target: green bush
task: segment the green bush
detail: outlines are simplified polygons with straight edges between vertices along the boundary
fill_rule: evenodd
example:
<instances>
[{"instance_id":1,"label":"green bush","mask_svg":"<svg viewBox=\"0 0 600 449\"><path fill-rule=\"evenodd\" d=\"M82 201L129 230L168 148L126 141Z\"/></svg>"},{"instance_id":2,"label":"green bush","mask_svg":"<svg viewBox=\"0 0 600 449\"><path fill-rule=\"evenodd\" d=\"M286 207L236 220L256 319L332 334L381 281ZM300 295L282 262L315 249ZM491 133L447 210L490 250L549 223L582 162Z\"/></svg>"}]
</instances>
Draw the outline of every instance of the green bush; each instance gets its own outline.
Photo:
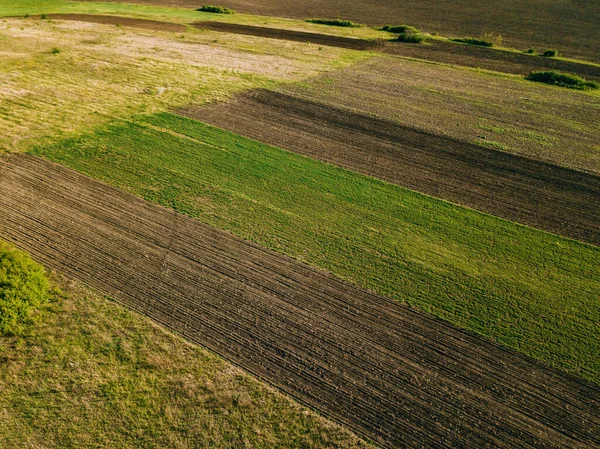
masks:
<instances>
[{"instance_id":1,"label":"green bush","mask_svg":"<svg viewBox=\"0 0 600 449\"><path fill-rule=\"evenodd\" d=\"M53 54L56 55L62 52L61 51L59 48L55 47L51 50L52 55Z\"/></svg>"},{"instance_id":2,"label":"green bush","mask_svg":"<svg viewBox=\"0 0 600 449\"><path fill-rule=\"evenodd\" d=\"M554 57L558 55L558 51L554 50L546 50L542 55L542 56L547 57Z\"/></svg>"},{"instance_id":3,"label":"green bush","mask_svg":"<svg viewBox=\"0 0 600 449\"><path fill-rule=\"evenodd\" d=\"M400 34L397 39L398 41L408 43L420 43L424 41L425 40L425 36L421 33L418 32L414 33L410 32L406 32Z\"/></svg>"},{"instance_id":4,"label":"green bush","mask_svg":"<svg viewBox=\"0 0 600 449\"><path fill-rule=\"evenodd\" d=\"M209 5L205 5L200 8L197 9L197 11L221 14L234 14L237 12L233 10L225 7L219 6Z\"/></svg>"},{"instance_id":5,"label":"green bush","mask_svg":"<svg viewBox=\"0 0 600 449\"><path fill-rule=\"evenodd\" d=\"M325 19L311 18L304 21L311 23L327 25L345 27L362 27L363 25L350 21L346 20L338 19Z\"/></svg>"},{"instance_id":6,"label":"green bush","mask_svg":"<svg viewBox=\"0 0 600 449\"><path fill-rule=\"evenodd\" d=\"M535 53L535 49L534 48L530 48L527 50L523 52L529 54L533 54Z\"/></svg>"},{"instance_id":7,"label":"green bush","mask_svg":"<svg viewBox=\"0 0 600 449\"><path fill-rule=\"evenodd\" d=\"M593 82L589 82L579 76L553 71L539 71L535 72L531 72L526 78L527 80L565 87L579 90L592 89L596 89L599 87L597 83Z\"/></svg>"},{"instance_id":8,"label":"green bush","mask_svg":"<svg viewBox=\"0 0 600 449\"><path fill-rule=\"evenodd\" d=\"M49 283L42 267L36 263L26 254L0 241L0 334L7 335L18 334L23 325L31 322L33 313L48 299Z\"/></svg>"},{"instance_id":9,"label":"green bush","mask_svg":"<svg viewBox=\"0 0 600 449\"><path fill-rule=\"evenodd\" d=\"M390 25L388 24L381 28L384 32L385 31L393 33L397 33L399 34L408 32L417 33L420 31L414 27L406 25Z\"/></svg>"},{"instance_id":10,"label":"green bush","mask_svg":"<svg viewBox=\"0 0 600 449\"><path fill-rule=\"evenodd\" d=\"M464 37L466 38L460 38L450 39L453 41L472 45L488 47L492 47L494 43L486 40L469 37Z\"/></svg>"}]
</instances>

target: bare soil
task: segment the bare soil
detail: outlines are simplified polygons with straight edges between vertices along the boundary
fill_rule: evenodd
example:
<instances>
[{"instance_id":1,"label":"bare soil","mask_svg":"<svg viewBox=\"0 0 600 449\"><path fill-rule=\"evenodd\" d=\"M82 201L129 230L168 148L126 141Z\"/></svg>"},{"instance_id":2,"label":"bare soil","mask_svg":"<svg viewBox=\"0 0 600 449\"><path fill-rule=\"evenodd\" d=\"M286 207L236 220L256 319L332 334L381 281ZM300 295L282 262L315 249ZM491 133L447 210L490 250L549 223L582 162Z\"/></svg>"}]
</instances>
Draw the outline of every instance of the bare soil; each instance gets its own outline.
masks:
<instances>
[{"instance_id":1,"label":"bare soil","mask_svg":"<svg viewBox=\"0 0 600 449\"><path fill-rule=\"evenodd\" d=\"M415 1L377 0L366 2L342 0L307 0L303 1L285 0L221 0L219 4L244 13L302 19L314 17L341 18L370 25L397 24L408 24L432 33L437 32L443 36L460 37L469 36L478 37L489 31L502 35L508 46L525 50L531 47L541 50L550 48L557 49L568 56L600 62L600 33L594 32L600 22L600 9L596 1L561 0L550 2L543 0L534 0L526 2L519 0L497 0L484 2L472 0L437 0ZM202 4L196 0L128 0L131 3L185 7L196 9Z\"/></svg>"},{"instance_id":2,"label":"bare soil","mask_svg":"<svg viewBox=\"0 0 600 449\"><path fill-rule=\"evenodd\" d=\"M600 445L600 388L550 368L390 300L364 291L305 265L184 216L142 200L50 162L27 155L13 155L0 160L0 237L31 253L40 262L88 285L217 353L318 410L387 447L462 447L587 448Z\"/></svg>"},{"instance_id":3,"label":"bare soil","mask_svg":"<svg viewBox=\"0 0 600 449\"><path fill-rule=\"evenodd\" d=\"M182 109L179 113L228 130L310 157L343 166L411 189L490 213L497 216L600 246L600 177L474 145L456 139L419 130L390 121L272 91L257 90L239 95L229 102Z\"/></svg>"},{"instance_id":4,"label":"bare soil","mask_svg":"<svg viewBox=\"0 0 600 449\"><path fill-rule=\"evenodd\" d=\"M185 25L173 23L150 20L113 16L84 14L47 14L47 18L58 20L67 20L92 23L112 25L117 25L136 28L159 31L180 32L184 32L188 29Z\"/></svg>"}]
</instances>

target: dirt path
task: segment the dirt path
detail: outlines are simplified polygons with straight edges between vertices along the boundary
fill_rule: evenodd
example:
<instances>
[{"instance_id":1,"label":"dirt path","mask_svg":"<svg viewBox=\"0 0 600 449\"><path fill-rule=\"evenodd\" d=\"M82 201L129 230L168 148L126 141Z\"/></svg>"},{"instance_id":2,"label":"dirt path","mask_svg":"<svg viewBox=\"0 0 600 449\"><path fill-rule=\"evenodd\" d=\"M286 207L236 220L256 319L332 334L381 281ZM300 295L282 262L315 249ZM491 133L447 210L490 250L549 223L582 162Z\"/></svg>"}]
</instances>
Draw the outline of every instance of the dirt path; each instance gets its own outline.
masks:
<instances>
[{"instance_id":1,"label":"dirt path","mask_svg":"<svg viewBox=\"0 0 600 449\"><path fill-rule=\"evenodd\" d=\"M313 43L319 45L326 45L359 50L376 50L387 54L421 59L455 65L459 65L496 71L512 74L521 74L525 75L534 70L557 70L575 73L590 79L600 80L600 67L550 58L536 57L524 54L503 51L470 45L464 45L441 41L431 40L426 44L419 45L394 42L373 41L328 35L255 26L216 22L195 22L193 26L217 31L270 38Z\"/></svg>"},{"instance_id":2,"label":"dirt path","mask_svg":"<svg viewBox=\"0 0 600 449\"><path fill-rule=\"evenodd\" d=\"M447 137L424 132L389 121L266 90L257 90L239 95L230 102L180 110L182 114L294 152L349 168L408 188L487 212L497 216L600 246L600 177L594 176L467 143Z\"/></svg>"},{"instance_id":3,"label":"dirt path","mask_svg":"<svg viewBox=\"0 0 600 449\"><path fill-rule=\"evenodd\" d=\"M561 373L384 298L369 293L288 258L102 184L52 163L23 154L0 158L0 236L32 254L37 260L93 287L208 348L353 429L389 447L559 447L580 448L600 445L600 388Z\"/></svg>"}]
</instances>

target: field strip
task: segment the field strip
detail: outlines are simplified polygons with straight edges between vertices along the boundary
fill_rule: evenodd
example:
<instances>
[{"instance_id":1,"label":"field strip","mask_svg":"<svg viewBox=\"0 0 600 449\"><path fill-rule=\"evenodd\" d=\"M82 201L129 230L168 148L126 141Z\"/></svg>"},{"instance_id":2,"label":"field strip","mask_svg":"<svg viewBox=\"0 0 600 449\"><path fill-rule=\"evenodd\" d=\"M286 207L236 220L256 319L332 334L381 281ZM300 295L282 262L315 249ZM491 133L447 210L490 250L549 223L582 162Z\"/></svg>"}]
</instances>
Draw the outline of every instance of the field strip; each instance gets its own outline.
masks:
<instances>
[{"instance_id":1,"label":"field strip","mask_svg":"<svg viewBox=\"0 0 600 449\"><path fill-rule=\"evenodd\" d=\"M383 43L372 40L368 40L324 34L289 30L221 22L204 21L191 24L196 28L222 32L276 39L291 41L306 42L319 45L325 45L357 50L371 50L383 47Z\"/></svg>"},{"instance_id":2,"label":"field strip","mask_svg":"<svg viewBox=\"0 0 600 449\"><path fill-rule=\"evenodd\" d=\"M219 354L325 414L388 447L558 447L580 448L600 445L600 388L545 366L382 297L367 292L286 257L93 180L61 166L27 155L15 155L0 159L0 237L29 252L43 264L91 286Z\"/></svg>"},{"instance_id":3,"label":"field strip","mask_svg":"<svg viewBox=\"0 0 600 449\"><path fill-rule=\"evenodd\" d=\"M143 29L160 31L181 32L188 31L188 27L182 24L144 19L106 15L67 13L61 14L57 13L55 14L46 14L47 19L75 21L100 24L124 26ZM41 16L31 16L31 18L38 18Z\"/></svg>"},{"instance_id":4,"label":"field strip","mask_svg":"<svg viewBox=\"0 0 600 449\"><path fill-rule=\"evenodd\" d=\"M190 107L179 113L260 141L320 160L332 163L424 193L477 209L497 216L600 246L600 177L517 156L413 129L393 122L266 90L257 90L236 96L231 102L216 103L198 108Z\"/></svg>"},{"instance_id":5,"label":"field strip","mask_svg":"<svg viewBox=\"0 0 600 449\"><path fill-rule=\"evenodd\" d=\"M276 39L305 42L321 45L326 45L359 50L376 50L387 54L433 61L448 64L478 68L512 74L527 74L533 70L558 70L572 72L593 79L600 79L600 66L550 58L536 57L520 53L460 44L439 40L430 40L427 44L417 45L386 41L377 41L334 36L330 35L231 23L206 21L193 23L194 27L216 31Z\"/></svg>"}]
</instances>

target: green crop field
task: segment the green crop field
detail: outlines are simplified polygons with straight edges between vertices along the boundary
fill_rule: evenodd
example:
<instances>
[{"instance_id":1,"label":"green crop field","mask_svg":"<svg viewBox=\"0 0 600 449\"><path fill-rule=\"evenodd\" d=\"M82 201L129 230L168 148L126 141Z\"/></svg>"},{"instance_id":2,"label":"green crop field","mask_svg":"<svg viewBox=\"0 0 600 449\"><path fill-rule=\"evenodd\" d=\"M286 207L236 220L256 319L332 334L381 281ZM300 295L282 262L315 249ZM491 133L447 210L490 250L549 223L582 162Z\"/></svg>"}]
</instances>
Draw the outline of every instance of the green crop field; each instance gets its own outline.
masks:
<instances>
[{"instance_id":1,"label":"green crop field","mask_svg":"<svg viewBox=\"0 0 600 449\"><path fill-rule=\"evenodd\" d=\"M600 383L598 323L600 316L597 300L600 287L600 249L489 216L348 171L302 157L178 116L165 113L138 119L139 123L122 121L94 133L36 149L34 153L211 224L324 269L367 288L419 308L562 369Z\"/></svg>"}]
</instances>

